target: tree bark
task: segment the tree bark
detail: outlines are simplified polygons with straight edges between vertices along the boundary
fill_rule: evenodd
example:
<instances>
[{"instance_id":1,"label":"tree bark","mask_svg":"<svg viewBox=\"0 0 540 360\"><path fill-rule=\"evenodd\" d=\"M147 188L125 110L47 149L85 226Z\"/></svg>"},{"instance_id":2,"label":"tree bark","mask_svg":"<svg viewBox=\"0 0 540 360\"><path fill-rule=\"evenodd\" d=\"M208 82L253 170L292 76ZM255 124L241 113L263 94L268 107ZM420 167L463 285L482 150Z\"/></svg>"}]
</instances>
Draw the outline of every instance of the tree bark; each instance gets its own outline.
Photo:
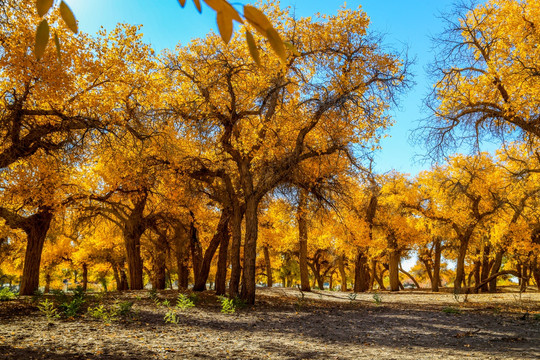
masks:
<instances>
[{"instance_id":1,"label":"tree bark","mask_svg":"<svg viewBox=\"0 0 540 360\"><path fill-rule=\"evenodd\" d=\"M217 269L215 279L216 284L215 287L217 295L224 295L226 292L227 265L228 255L228 248L230 240L230 233L228 230L225 235L221 238L219 248Z\"/></svg>"},{"instance_id":2,"label":"tree bark","mask_svg":"<svg viewBox=\"0 0 540 360\"><path fill-rule=\"evenodd\" d=\"M307 248L308 234L306 214L307 212L307 200L308 194L306 190L302 189L298 189L298 196L297 219L298 228L299 250L299 263L301 287L301 291L307 292L312 291L309 282L307 255Z\"/></svg>"},{"instance_id":3,"label":"tree bark","mask_svg":"<svg viewBox=\"0 0 540 360\"><path fill-rule=\"evenodd\" d=\"M344 263L345 255L342 255L338 257L338 269L340 274L341 280L341 291L348 291L347 284L347 277Z\"/></svg>"},{"instance_id":4,"label":"tree bark","mask_svg":"<svg viewBox=\"0 0 540 360\"><path fill-rule=\"evenodd\" d=\"M267 287L272 287L273 285L273 277L272 272L271 261L268 246L264 246L263 248L264 254L266 271L267 279Z\"/></svg>"},{"instance_id":5,"label":"tree bark","mask_svg":"<svg viewBox=\"0 0 540 360\"><path fill-rule=\"evenodd\" d=\"M460 237L460 245L458 250L458 254L456 270L456 277L454 281L454 293L460 293L461 291L462 285L465 279L465 259L467 252L468 247L469 237Z\"/></svg>"},{"instance_id":6,"label":"tree bark","mask_svg":"<svg viewBox=\"0 0 540 360\"><path fill-rule=\"evenodd\" d=\"M252 196L247 199L245 216L246 222L244 253L244 261L241 296L246 303L252 305L255 303L256 280L255 268L256 270L256 255L258 231L258 215L257 213L259 200L253 196Z\"/></svg>"},{"instance_id":7,"label":"tree bark","mask_svg":"<svg viewBox=\"0 0 540 360\"><path fill-rule=\"evenodd\" d=\"M355 271L354 292L364 292L369 290L370 278L368 262L368 259L364 249L358 247L358 252L355 263Z\"/></svg>"},{"instance_id":8,"label":"tree bark","mask_svg":"<svg viewBox=\"0 0 540 360\"><path fill-rule=\"evenodd\" d=\"M166 285L166 242L165 235L160 234L157 241L154 245L154 253L152 259L152 288L156 290L164 290Z\"/></svg>"},{"instance_id":9,"label":"tree bark","mask_svg":"<svg viewBox=\"0 0 540 360\"><path fill-rule=\"evenodd\" d=\"M399 291L399 272L400 254L397 248L397 240L394 234L392 232L388 235L387 242L389 254L388 255L389 272L390 290L393 291Z\"/></svg>"},{"instance_id":10,"label":"tree bark","mask_svg":"<svg viewBox=\"0 0 540 360\"><path fill-rule=\"evenodd\" d=\"M491 268L490 276L492 276L497 273L498 273L501 267L504 253L504 250L500 249L502 250L497 251L494 262ZM489 287L489 292L492 293L496 293L497 289L497 279L495 276L489 283L488 281Z\"/></svg>"},{"instance_id":11,"label":"tree bark","mask_svg":"<svg viewBox=\"0 0 540 360\"><path fill-rule=\"evenodd\" d=\"M440 279L440 273L441 255L442 251L441 246L441 239L438 237L436 237L435 240L434 254L433 275L432 288L432 292L437 292L439 291Z\"/></svg>"},{"instance_id":12,"label":"tree bark","mask_svg":"<svg viewBox=\"0 0 540 360\"><path fill-rule=\"evenodd\" d=\"M220 219L215 233L211 240L197 271L197 275L195 278L195 283L193 289L195 291L204 291L206 288L206 284L209 274L212 261L217 250L223 239L229 237L228 229L231 213L229 209L223 209L221 213Z\"/></svg>"},{"instance_id":13,"label":"tree bark","mask_svg":"<svg viewBox=\"0 0 540 360\"><path fill-rule=\"evenodd\" d=\"M174 227L175 249L176 260L178 277L178 289L187 289L189 281L189 253L188 249L189 245L188 235L186 229L183 225L179 223Z\"/></svg>"},{"instance_id":14,"label":"tree bark","mask_svg":"<svg viewBox=\"0 0 540 360\"><path fill-rule=\"evenodd\" d=\"M233 203L233 212L231 224L232 243L231 244L231 273L229 283L229 297L233 298L239 295L239 288L242 269L240 256L241 258L242 230L242 220L244 216L244 209L237 203Z\"/></svg>"},{"instance_id":15,"label":"tree bark","mask_svg":"<svg viewBox=\"0 0 540 360\"><path fill-rule=\"evenodd\" d=\"M40 263L45 239L53 217L53 213L51 209L43 207L35 214L26 219L23 228L27 236L27 244L21 281L20 290L20 295L33 295L34 293L39 287Z\"/></svg>"},{"instance_id":16,"label":"tree bark","mask_svg":"<svg viewBox=\"0 0 540 360\"><path fill-rule=\"evenodd\" d=\"M83 291L87 292L88 278L88 265L85 263L83 263L82 266L83 270L82 279L82 284Z\"/></svg>"},{"instance_id":17,"label":"tree bark","mask_svg":"<svg viewBox=\"0 0 540 360\"><path fill-rule=\"evenodd\" d=\"M490 263L490 259L491 247L489 243L486 243L484 246L482 260L480 275L480 281L482 282L487 278L489 277L491 265ZM481 292L489 292L489 283L483 285L480 289Z\"/></svg>"},{"instance_id":18,"label":"tree bark","mask_svg":"<svg viewBox=\"0 0 540 360\"><path fill-rule=\"evenodd\" d=\"M193 218L190 225L189 236L191 253L193 274L194 276L194 283L197 283L199 280L199 272L201 268L202 260L202 248L198 237L198 233L196 228L194 224ZM192 217L193 217L193 213L191 213Z\"/></svg>"}]
</instances>

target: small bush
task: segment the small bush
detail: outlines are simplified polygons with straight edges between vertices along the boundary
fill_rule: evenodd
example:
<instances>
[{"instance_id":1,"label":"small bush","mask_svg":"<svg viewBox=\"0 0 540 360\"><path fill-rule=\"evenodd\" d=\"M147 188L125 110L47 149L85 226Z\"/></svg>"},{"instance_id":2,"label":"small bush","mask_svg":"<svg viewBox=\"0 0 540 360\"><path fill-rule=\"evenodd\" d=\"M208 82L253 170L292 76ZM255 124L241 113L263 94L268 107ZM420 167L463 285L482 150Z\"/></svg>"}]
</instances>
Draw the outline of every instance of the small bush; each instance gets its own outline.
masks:
<instances>
[{"instance_id":1,"label":"small bush","mask_svg":"<svg viewBox=\"0 0 540 360\"><path fill-rule=\"evenodd\" d=\"M381 305L382 303L382 296L380 294L376 293L374 295L373 293L373 298L376 305Z\"/></svg>"},{"instance_id":2,"label":"small bush","mask_svg":"<svg viewBox=\"0 0 540 360\"><path fill-rule=\"evenodd\" d=\"M11 291L10 288L6 287L4 287L0 289L0 301L7 301L15 298L16 296L16 294Z\"/></svg>"},{"instance_id":3,"label":"small bush","mask_svg":"<svg viewBox=\"0 0 540 360\"><path fill-rule=\"evenodd\" d=\"M540 313L537 313L533 315L533 319L539 321L540 321Z\"/></svg>"},{"instance_id":4,"label":"small bush","mask_svg":"<svg viewBox=\"0 0 540 360\"><path fill-rule=\"evenodd\" d=\"M348 297L351 303L355 300L358 294L353 292L353 293L348 294Z\"/></svg>"},{"instance_id":5,"label":"small bush","mask_svg":"<svg viewBox=\"0 0 540 360\"><path fill-rule=\"evenodd\" d=\"M443 312L449 314L459 314L462 312L458 309L453 307L446 307L442 309Z\"/></svg>"},{"instance_id":6,"label":"small bush","mask_svg":"<svg viewBox=\"0 0 540 360\"><path fill-rule=\"evenodd\" d=\"M218 296L218 298L221 303L222 309L221 307L221 312L227 314L232 314L236 312L236 311L245 307L246 305L245 301L237 297L231 299L224 296Z\"/></svg>"},{"instance_id":7,"label":"small bush","mask_svg":"<svg viewBox=\"0 0 540 360\"><path fill-rule=\"evenodd\" d=\"M89 307L87 313L87 314L93 318L104 321L105 323L109 323L116 320L117 318L117 314L116 310L112 309L108 309L103 305L98 305L100 306L93 307Z\"/></svg>"},{"instance_id":8,"label":"small bush","mask_svg":"<svg viewBox=\"0 0 540 360\"><path fill-rule=\"evenodd\" d=\"M48 322L52 322L53 319L56 319L60 317L60 313L59 315L58 310L54 305L54 303L46 299L45 301L41 301L38 305L38 310L46 316Z\"/></svg>"},{"instance_id":9,"label":"small bush","mask_svg":"<svg viewBox=\"0 0 540 360\"><path fill-rule=\"evenodd\" d=\"M121 317L126 317L130 316L132 312L132 308L134 304L133 302L128 301L125 301L117 303L117 311L118 315L123 316Z\"/></svg>"},{"instance_id":10,"label":"small bush","mask_svg":"<svg viewBox=\"0 0 540 360\"><path fill-rule=\"evenodd\" d=\"M195 304L190 298L183 294L179 294L177 299L176 306L179 310L186 310L190 308L195 307Z\"/></svg>"},{"instance_id":11,"label":"small bush","mask_svg":"<svg viewBox=\"0 0 540 360\"><path fill-rule=\"evenodd\" d=\"M171 308L169 308L169 309L165 315L164 317L164 321L167 323L171 323L178 324L179 320L178 314L176 310Z\"/></svg>"},{"instance_id":12,"label":"small bush","mask_svg":"<svg viewBox=\"0 0 540 360\"><path fill-rule=\"evenodd\" d=\"M74 293L70 300L65 294L66 293L59 294L59 297L65 299L58 307L64 317L70 318L71 317L75 317L81 314L83 305L86 301L86 293L82 287L78 286L73 292Z\"/></svg>"}]
</instances>

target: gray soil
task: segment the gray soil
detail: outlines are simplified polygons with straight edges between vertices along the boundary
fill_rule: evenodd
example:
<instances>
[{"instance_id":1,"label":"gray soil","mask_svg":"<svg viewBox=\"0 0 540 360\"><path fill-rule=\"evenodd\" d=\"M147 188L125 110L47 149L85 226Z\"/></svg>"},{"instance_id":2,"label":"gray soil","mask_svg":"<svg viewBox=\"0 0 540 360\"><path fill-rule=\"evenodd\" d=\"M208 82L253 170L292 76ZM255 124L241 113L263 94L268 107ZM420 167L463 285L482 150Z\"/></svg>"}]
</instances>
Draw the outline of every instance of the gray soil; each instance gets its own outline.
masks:
<instances>
[{"instance_id":1,"label":"gray soil","mask_svg":"<svg viewBox=\"0 0 540 360\"><path fill-rule=\"evenodd\" d=\"M116 301L134 301L134 315L108 324L86 316L73 319L55 320L51 325L28 299L0 302L0 359L354 359L459 359L471 357L477 359L540 359L540 293L513 293L481 294L455 297L451 294L414 291L395 293L383 292L377 295L378 303L374 301L374 293L359 294L355 297L349 293L323 291L301 295L299 291L292 289L258 289L257 302L254 307L242 309L233 314L221 314L219 302L211 291L201 294L197 307L179 313L179 324L165 323L163 318L168 308L156 305L148 297L148 292L112 293L100 301L112 305ZM174 300L176 292L169 291L160 293L160 299Z\"/></svg>"}]
</instances>

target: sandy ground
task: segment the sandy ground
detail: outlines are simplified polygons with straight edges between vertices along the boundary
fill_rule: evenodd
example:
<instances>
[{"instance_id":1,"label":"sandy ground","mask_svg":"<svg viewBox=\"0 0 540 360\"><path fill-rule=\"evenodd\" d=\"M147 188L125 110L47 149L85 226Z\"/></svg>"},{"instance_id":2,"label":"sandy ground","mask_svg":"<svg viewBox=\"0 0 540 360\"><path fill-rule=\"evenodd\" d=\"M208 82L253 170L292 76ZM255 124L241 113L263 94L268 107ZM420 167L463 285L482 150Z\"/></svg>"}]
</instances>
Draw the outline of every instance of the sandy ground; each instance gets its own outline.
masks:
<instances>
[{"instance_id":1,"label":"sandy ground","mask_svg":"<svg viewBox=\"0 0 540 360\"><path fill-rule=\"evenodd\" d=\"M540 359L540 293L511 293L483 294L455 297L451 294L410 291L397 293L359 294L353 299L351 293L319 291L302 295L296 289L259 289L256 306L228 314L221 313L219 302L211 291L201 294L197 307L179 313L179 324L164 323L163 317L168 308L155 305L145 292L110 293L102 302L111 304L115 301L134 301L134 316L108 324L88 317L55 321L51 325L28 299L0 302L0 359L313 359ZM177 293L169 291L160 294L160 299L174 299Z\"/></svg>"}]
</instances>

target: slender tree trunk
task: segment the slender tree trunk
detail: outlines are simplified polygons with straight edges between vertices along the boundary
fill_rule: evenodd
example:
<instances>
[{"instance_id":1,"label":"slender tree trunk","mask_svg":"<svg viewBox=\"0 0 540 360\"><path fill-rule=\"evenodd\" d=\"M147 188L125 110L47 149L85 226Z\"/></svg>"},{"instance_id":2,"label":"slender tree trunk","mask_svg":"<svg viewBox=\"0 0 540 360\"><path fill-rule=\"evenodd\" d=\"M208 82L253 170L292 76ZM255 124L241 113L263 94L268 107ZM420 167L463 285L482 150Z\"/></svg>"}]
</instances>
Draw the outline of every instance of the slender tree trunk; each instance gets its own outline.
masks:
<instances>
[{"instance_id":1,"label":"slender tree trunk","mask_svg":"<svg viewBox=\"0 0 540 360\"><path fill-rule=\"evenodd\" d=\"M231 246L231 273L229 283L229 297L233 298L238 296L242 269L240 255L241 257L242 229L242 220L244 215L244 211L238 203L233 204L233 214L231 224L232 243Z\"/></svg>"},{"instance_id":2,"label":"slender tree trunk","mask_svg":"<svg viewBox=\"0 0 540 360\"><path fill-rule=\"evenodd\" d=\"M189 253L188 249L189 245L188 235L186 230L181 224L177 224L174 229L175 245L175 251L177 267L178 277L178 289L187 289L189 281Z\"/></svg>"},{"instance_id":3,"label":"slender tree trunk","mask_svg":"<svg viewBox=\"0 0 540 360\"><path fill-rule=\"evenodd\" d=\"M298 199L297 218L298 228L299 250L299 263L301 286L301 291L307 292L311 291L309 281L307 257L307 248L308 234L306 214L307 214L307 198L308 194L306 190L302 189L298 189Z\"/></svg>"},{"instance_id":4,"label":"slender tree trunk","mask_svg":"<svg viewBox=\"0 0 540 360\"><path fill-rule=\"evenodd\" d=\"M33 295L35 291L39 288L40 265L44 242L52 220L53 214L51 210L47 208L45 208L28 218L23 229L27 236L27 244L21 281L20 288L20 295Z\"/></svg>"},{"instance_id":5,"label":"slender tree trunk","mask_svg":"<svg viewBox=\"0 0 540 360\"><path fill-rule=\"evenodd\" d=\"M115 280L116 286L116 290L119 291L123 290L121 287L121 282L119 273L118 269L116 265L111 263L113 272L113 276Z\"/></svg>"},{"instance_id":6,"label":"slender tree trunk","mask_svg":"<svg viewBox=\"0 0 540 360\"><path fill-rule=\"evenodd\" d=\"M230 233L228 230L225 235L221 238L219 248L217 269L215 278L216 284L216 295L224 295L226 292L227 267L228 253L228 247L230 240Z\"/></svg>"},{"instance_id":7,"label":"slender tree trunk","mask_svg":"<svg viewBox=\"0 0 540 360\"><path fill-rule=\"evenodd\" d=\"M342 255L338 257L338 269L340 274L341 280L341 291L348 291L347 284L347 277L344 263L345 255Z\"/></svg>"},{"instance_id":8,"label":"slender tree trunk","mask_svg":"<svg viewBox=\"0 0 540 360\"><path fill-rule=\"evenodd\" d=\"M194 283L199 283L199 272L201 268L202 260L203 262L202 248L198 237L198 233L193 220L190 225L190 231L189 233L192 264L194 279Z\"/></svg>"},{"instance_id":9,"label":"slender tree trunk","mask_svg":"<svg viewBox=\"0 0 540 360\"><path fill-rule=\"evenodd\" d=\"M490 273L491 264L490 263L490 259L491 247L488 242L484 246L482 260L482 264L480 274L480 280L481 282L488 278ZM489 292L489 287L487 283L480 288L481 293L482 292Z\"/></svg>"},{"instance_id":10,"label":"slender tree trunk","mask_svg":"<svg viewBox=\"0 0 540 360\"><path fill-rule=\"evenodd\" d=\"M258 215L257 213L259 200L256 197L252 196L246 200L246 212L245 214L246 224L244 252L244 263L242 284L241 297L248 304L253 305L255 302L256 278L256 257L258 229Z\"/></svg>"},{"instance_id":11,"label":"slender tree trunk","mask_svg":"<svg viewBox=\"0 0 540 360\"><path fill-rule=\"evenodd\" d=\"M532 275L536 283L536 285L539 291L540 291L540 263L539 258L537 255L534 259L532 269Z\"/></svg>"},{"instance_id":12,"label":"slender tree trunk","mask_svg":"<svg viewBox=\"0 0 540 360\"><path fill-rule=\"evenodd\" d=\"M388 262L389 266L389 271L390 291L399 291L399 270L400 256L399 252L397 248L397 240L394 234L391 232L388 236L387 241L389 256Z\"/></svg>"},{"instance_id":13,"label":"slender tree trunk","mask_svg":"<svg viewBox=\"0 0 540 360\"><path fill-rule=\"evenodd\" d=\"M441 246L441 239L438 237L435 238L434 256L433 273L432 288L432 292L437 292L439 291L440 279L440 273L441 255L442 251Z\"/></svg>"},{"instance_id":14,"label":"slender tree trunk","mask_svg":"<svg viewBox=\"0 0 540 360\"><path fill-rule=\"evenodd\" d=\"M475 261L474 263L474 267L472 273L474 277L475 282L475 286L481 283L481 262L479 261ZM477 292L479 292L475 290L475 294Z\"/></svg>"},{"instance_id":15,"label":"slender tree trunk","mask_svg":"<svg viewBox=\"0 0 540 360\"><path fill-rule=\"evenodd\" d=\"M216 231L206 251L197 271L197 275L195 278L194 291L204 291L206 288L206 284L209 274L211 263L218 248L223 239L229 237L228 229L231 213L229 209L223 209L220 218Z\"/></svg>"},{"instance_id":16,"label":"slender tree trunk","mask_svg":"<svg viewBox=\"0 0 540 360\"><path fill-rule=\"evenodd\" d=\"M370 278L368 262L368 259L364 249L362 248L358 248L358 252L355 263L355 271L354 292L364 292L369 290Z\"/></svg>"},{"instance_id":17,"label":"slender tree trunk","mask_svg":"<svg viewBox=\"0 0 540 360\"><path fill-rule=\"evenodd\" d=\"M502 250L497 251L494 262L491 268L490 275L491 276L499 272L500 268L501 268L504 252L504 250L500 249ZM496 293L497 289L497 278L495 277L488 283L489 285L489 292L492 293Z\"/></svg>"},{"instance_id":18,"label":"slender tree trunk","mask_svg":"<svg viewBox=\"0 0 540 360\"><path fill-rule=\"evenodd\" d=\"M264 254L266 271L267 279L267 287L272 287L273 285L273 280L271 262L268 246L264 246L263 248Z\"/></svg>"},{"instance_id":19,"label":"slender tree trunk","mask_svg":"<svg viewBox=\"0 0 540 360\"><path fill-rule=\"evenodd\" d=\"M120 290L123 291L128 289L128 284L126 272L122 269L120 269Z\"/></svg>"},{"instance_id":20,"label":"slender tree trunk","mask_svg":"<svg viewBox=\"0 0 540 360\"><path fill-rule=\"evenodd\" d=\"M400 263L399 267L399 271L401 272L412 280L415 285L417 289L421 289L420 285L419 284L415 278L408 272L404 270Z\"/></svg>"},{"instance_id":21,"label":"slender tree trunk","mask_svg":"<svg viewBox=\"0 0 540 360\"><path fill-rule=\"evenodd\" d=\"M45 276L45 284L44 293L47 294L51 291L50 290L51 276L49 272L47 272Z\"/></svg>"},{"instance_id":22,"label":"slender tree trunk","mask_svg":"<svg viewBox=\"0 0 540 360\"><path fill-rule=\"evenodd\" d=\"M458 250L458 254L456 270L456 277L454 283L454 293L460 293L461 291L462 285L465 279L465 259L467 252L468 246L468 242L469 238L463 238L463 236L460 240L460 245Z\"/></svg>"},{"instance_id":23,"label":"slender tree trunk","mask_svg":"<svg viewBox=\"0 0 540 360\"><path fill-rule=\"evenodd\" d=\"M83 291L87 292L88 278L88 265L85 263L83 263L82 266L83 270L82 279L83 286L82 284L83 290Z\"/></svg>"}]
</instances>

